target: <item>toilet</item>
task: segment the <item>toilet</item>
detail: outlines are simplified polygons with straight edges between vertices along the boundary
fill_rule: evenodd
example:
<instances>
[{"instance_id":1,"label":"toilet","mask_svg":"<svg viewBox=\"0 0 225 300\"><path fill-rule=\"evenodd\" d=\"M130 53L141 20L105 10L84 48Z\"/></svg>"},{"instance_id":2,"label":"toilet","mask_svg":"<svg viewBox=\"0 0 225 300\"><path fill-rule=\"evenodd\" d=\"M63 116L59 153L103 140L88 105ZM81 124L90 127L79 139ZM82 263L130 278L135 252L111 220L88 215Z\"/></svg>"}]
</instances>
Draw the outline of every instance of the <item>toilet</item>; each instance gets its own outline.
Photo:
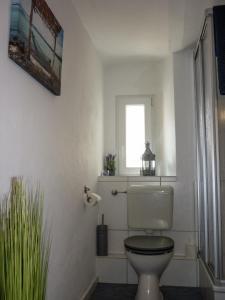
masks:
<instances>
[{"instance_id":1,"label":"toilet","mask_svg":"<svg viewBox=\"0 0 225 300\"><path fill-rule=\"evenodd\" d=\"M138 288L135 300L163 300L163 296L159 288L160 277L168 265L173 255L174 249L174 241L168 237L159 235L159 236L154 235L154 230L161 231L169 230L172 226L173 208L173 188L169 186L146 186L132 186L128 189L127 194L128 222L128 228L134 230L141 229L146 231L147 235L132 236L124 240L124 244L128 260L138 275Z\"/></svg>"}]
</instances>

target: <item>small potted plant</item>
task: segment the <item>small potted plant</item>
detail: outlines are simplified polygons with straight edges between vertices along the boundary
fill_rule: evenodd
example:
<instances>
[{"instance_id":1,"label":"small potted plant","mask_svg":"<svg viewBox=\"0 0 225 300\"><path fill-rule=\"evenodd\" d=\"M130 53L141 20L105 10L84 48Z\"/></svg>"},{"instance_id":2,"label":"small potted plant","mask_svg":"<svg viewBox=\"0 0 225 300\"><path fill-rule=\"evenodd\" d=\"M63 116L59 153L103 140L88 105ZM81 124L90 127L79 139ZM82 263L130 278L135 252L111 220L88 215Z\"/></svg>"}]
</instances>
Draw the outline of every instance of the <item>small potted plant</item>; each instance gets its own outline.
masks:
<instances>
[{"instance_id":1,"label":"small potted plant","mask_svg":"<svg viewBox=\"0 0 225 300\"><path fill-rule=\"evenodd\" d=\"M115 176L116 166L116 160L115 162L116 155L110 154L109 154L105 156L104 163L104 175L111 176Z\"/></svg>"}]
</instances>

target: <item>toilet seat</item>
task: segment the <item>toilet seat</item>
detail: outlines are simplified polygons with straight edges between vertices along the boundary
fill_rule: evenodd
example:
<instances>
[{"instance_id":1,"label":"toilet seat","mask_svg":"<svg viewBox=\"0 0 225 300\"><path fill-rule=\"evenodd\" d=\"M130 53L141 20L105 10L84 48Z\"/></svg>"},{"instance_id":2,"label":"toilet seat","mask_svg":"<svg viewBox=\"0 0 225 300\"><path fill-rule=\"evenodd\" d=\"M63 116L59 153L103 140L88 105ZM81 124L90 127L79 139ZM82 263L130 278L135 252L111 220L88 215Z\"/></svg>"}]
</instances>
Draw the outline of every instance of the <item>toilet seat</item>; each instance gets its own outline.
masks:
<instances>
[{"instance_id":1,"label":"toilet seat","mask_svg":"<svg viewBox=\"0 0 225 300\"><path fill-rule=\"evenodd\" d=\"M124 240L124 245L127 251L129 251L136 254L145 255L159 255L172 252L174 248L174 242L171 238L162 236L133 236Z\"/></svg>"}]
</instances>

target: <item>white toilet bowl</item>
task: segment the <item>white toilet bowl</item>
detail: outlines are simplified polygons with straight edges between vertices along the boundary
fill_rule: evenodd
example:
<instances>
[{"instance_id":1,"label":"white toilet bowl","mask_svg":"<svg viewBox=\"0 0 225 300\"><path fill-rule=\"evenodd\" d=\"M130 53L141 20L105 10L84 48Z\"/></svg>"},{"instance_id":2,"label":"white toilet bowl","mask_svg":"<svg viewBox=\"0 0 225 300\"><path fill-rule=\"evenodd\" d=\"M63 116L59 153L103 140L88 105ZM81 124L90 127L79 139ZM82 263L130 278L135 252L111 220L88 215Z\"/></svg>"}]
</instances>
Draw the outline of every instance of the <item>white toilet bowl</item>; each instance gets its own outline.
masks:
<instances>
[{"instance_id":1,"label":"white toilet bowl","mask_svg":"<svg viewBox=\"0 0 225 300\"><path fill-rule=\"evenodd\" d=\"M124 243L126 250L127 256L129 261L138 275L139 282L138 285L138 289L135 300L163 300L163 296L160 291L159 286L159 281L162 274L166 268L170 261L173 255L174 243L172 239L166 237L158 236L134 236L125 240Z\"/></svg>"}]
</instances>

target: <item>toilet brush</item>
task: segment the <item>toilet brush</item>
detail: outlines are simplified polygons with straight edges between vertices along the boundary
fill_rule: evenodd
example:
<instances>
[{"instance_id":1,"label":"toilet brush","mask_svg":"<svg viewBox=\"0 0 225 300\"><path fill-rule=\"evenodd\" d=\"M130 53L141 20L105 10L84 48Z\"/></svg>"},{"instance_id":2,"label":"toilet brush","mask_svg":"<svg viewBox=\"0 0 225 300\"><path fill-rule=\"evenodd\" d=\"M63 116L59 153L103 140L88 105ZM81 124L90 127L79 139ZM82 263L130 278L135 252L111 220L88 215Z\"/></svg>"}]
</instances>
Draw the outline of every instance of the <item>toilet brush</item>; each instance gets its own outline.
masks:
<instances>
[{"instance_id":1,"label":"toilet brush","mask_svg":"<svg viewBox=\"0 0 225 300\"><path fill-rule=\"evenodd\" d=\"M107 256L108 254L108 226L104 224L104 214L102 214L102 223L101 225L97 225L96 230L96 240L97 256Z\"/></svg>"}]
</instances>

